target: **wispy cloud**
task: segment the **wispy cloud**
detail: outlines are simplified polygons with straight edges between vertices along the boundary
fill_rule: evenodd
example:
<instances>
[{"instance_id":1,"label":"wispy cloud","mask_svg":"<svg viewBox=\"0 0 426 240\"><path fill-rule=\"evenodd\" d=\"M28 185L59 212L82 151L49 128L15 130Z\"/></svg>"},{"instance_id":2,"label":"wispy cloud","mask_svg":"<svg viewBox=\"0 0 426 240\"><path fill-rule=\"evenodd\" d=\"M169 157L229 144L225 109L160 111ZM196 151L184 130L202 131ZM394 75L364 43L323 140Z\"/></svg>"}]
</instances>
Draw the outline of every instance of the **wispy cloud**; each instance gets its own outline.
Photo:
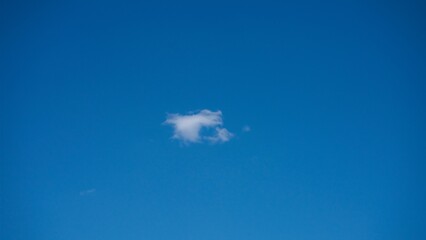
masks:
<instances>
[{"instance_id":1,"label":"wispy cloud","mask_svg":"<svg viewBox=\"0 0 426 240\"><path fill-rule=\"evenodd\" d=\"M242 129L243 132L250 132L251 131L251 127L247 125L245 125Z\"/></svg>"},{"instance_id":2,"label":"wispy cloud","mask_svg":"<svg viewBox=\"0 0 426 240\"><path fill-rule=\"evenodd\" d=\"M92 194L97 191L95 190L97 189L92 188L94 189L88 189L80 192L80 196L84 196L87 195Z\"/></svg>"},{"instance_id":3,"label":"wispy cloud","mask_svg":"<svg viewBox=\"0 0 426 240\"><path fill-rule=\"evenodd\" d=\"M174 133L172 138L179 140L185 143L197 143L204 142L217 143L226 142L230 140L234 135L225 128L223 128L222 112L218 111L214 112L206 109L195 113L190 113L185 115L177 114L168 114L166 121L163 123L170 125L174 128ZM211 131L203 131L203 129L209 130Z\"/></svg>"}]
</instances>

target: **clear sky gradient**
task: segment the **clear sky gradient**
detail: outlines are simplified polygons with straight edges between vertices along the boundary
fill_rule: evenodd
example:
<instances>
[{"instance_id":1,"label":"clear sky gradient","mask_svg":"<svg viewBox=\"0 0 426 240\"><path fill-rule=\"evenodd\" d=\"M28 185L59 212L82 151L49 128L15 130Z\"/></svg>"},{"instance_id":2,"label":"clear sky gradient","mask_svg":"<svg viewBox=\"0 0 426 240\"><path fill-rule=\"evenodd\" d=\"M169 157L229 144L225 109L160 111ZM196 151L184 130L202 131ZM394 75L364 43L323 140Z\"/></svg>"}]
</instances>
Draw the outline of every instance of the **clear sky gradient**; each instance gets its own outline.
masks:
<instances>
[{"instance_id":1,"label":"clear sky gradient","mask_svg":"<svg viewBox=\"0 0 426 240\"><path fill-rule=\"evenodd\" d=\"M2 0L0 4L0 129L0 239L5 240L144 240L361 240L378 239L389 240L426 239L426 5L420 1L270 1L50 1L19 1ZM226 142L199 142L184 144L173 137L173 126L164 123L169 114L186 114L204 109L222 113L224 127L234 135Z\"/></svg>"}]
</instances>

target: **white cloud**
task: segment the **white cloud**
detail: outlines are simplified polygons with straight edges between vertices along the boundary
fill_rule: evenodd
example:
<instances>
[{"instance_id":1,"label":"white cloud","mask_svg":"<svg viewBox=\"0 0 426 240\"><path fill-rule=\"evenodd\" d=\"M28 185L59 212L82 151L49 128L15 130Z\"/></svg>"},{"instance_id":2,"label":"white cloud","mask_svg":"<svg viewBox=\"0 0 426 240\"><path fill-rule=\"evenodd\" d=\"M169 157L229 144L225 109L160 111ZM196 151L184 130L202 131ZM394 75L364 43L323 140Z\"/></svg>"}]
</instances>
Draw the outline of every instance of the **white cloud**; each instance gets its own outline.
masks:
<instances>
[{"instance_id":1,"label":"white cloud","mask_svg":"<svg viewBox=\"0 0 426 240\"><path fill-rule=\"evenodd\" d=\"M227 130L228 129L218 127L216 128L215 129L216 133L212 136L207 136L206 139L213 143L222 142L226 142L230 140L233 136L234 135Z\"/></svg>"},{"instance_id":2,"label":"white cloud","mask_svg":"<svg viewBox=\"0 0 426 240\"><path fill-rule=\"evenodd\" d=\"M196 113L190 113L186 115L176 114L169 114L165 122L163 123L171 125L174 129L174 134L172 138L180 140L185 143L193 143L207 141L213 143L227 142L232 138L233 134L228 131L227 129L222 127L223 123L222 116L222 112L218 111L214 112L206 109ZM208 131L205 135L202 129L210 129L214 131Z\"/></svg>"}]
</instances>

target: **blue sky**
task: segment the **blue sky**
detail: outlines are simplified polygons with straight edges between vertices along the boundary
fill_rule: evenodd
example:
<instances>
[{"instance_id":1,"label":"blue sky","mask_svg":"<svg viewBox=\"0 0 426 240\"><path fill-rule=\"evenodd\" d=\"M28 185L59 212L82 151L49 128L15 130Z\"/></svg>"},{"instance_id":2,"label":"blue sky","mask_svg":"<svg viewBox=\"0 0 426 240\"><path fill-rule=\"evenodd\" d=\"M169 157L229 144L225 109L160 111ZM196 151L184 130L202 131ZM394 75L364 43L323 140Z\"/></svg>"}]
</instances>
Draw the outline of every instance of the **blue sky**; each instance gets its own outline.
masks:
<instances>
[{"instance_id":1,"label":"blue sky","mask_svg":"<svg viewBox=\"0 0 426 240\"><path fill-rule=\"evenodd\" d=\"M426 46L426 6L420 1L295 1L291 2L213 1L206 2L148 1L5 1L0 2L0 89L1 93L0 138L0 240L91 239L211 240L224 239L329 239L426 239L426 234L426 125Z\"/></svg>"}]
</instances>

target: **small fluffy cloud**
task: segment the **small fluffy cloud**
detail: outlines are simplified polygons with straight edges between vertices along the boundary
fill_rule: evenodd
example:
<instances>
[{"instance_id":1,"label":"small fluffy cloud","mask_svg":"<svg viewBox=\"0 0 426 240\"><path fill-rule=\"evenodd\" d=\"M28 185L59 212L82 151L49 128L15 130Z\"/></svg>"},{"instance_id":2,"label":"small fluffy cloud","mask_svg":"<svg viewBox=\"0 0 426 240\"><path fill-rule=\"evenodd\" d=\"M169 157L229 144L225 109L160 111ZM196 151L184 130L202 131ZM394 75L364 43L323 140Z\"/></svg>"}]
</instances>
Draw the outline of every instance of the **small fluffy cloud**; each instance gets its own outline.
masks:
<instances>
[{"instance_id":1,"label":"small fluffy cloud","mask_svg":"<svg viewBox=\"0 0 426 240\"><path fill-rule=\"evenodd\" d=\"M228 131L228 130L224 128L216 127L215 130L215 134L212 136L210 136L204 137L208 140L213 143L224 142L226 142L230 140L233 136L233 134Z\"/></svg>"},{"instance_id":2,"label":"small fluffy cloud","mask_svg":"<svg viewBox=\"0 0 426 240\"><path fill-rule=\"evenodd\" d=\"M193 143L207 141L212 143L216 143L227 142L232 138L233 134L229 132L226 128L223 128L222 112L218 111L214 112L209 110L203 110L197 113L191 113L186 115L176 114L169 114L165 122L163 123L170 125L174 128L174 134L172 138L180 140L186 143ZM209 131L201 131L203 130L211 130Z\"/></svg>"}]
</instances>

